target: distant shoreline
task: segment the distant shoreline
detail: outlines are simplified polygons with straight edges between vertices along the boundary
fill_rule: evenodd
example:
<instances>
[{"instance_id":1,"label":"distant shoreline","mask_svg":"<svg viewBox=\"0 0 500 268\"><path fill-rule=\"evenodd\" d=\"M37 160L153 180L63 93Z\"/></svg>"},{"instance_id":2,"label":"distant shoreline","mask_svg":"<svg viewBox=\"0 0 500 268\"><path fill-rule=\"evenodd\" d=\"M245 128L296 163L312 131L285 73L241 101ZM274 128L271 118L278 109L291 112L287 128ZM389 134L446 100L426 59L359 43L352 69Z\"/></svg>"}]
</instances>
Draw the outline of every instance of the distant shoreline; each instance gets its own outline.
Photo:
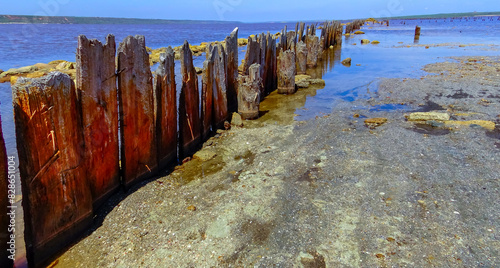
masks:
<instances>
[{"instance_id":1,"label":"distant shoreline","mask_svg":"<svg viewBox=\"0 0 500 268\"><path fill-rule=\"evenodd\" d=\"M64 16L42 16L20 15L0 15L0 24L201 24L223 24L246 23L274 23L270 21L265 22L250 22L228 21L206 20L178 20L156 19L124 18L100 17L86 17ZM493 12L477 12L455 13L430 14L428 15L414 15L391 17L374 18L378 19L441 19L457 17L481 17L500 16L500 11ZM317 20L309 20L312 21L324 21L319 19ZM345 19L341 19L341 21L351 21ZM291 21L282 23L288 23L293 21Z\"/></svg>"}]
</instances>

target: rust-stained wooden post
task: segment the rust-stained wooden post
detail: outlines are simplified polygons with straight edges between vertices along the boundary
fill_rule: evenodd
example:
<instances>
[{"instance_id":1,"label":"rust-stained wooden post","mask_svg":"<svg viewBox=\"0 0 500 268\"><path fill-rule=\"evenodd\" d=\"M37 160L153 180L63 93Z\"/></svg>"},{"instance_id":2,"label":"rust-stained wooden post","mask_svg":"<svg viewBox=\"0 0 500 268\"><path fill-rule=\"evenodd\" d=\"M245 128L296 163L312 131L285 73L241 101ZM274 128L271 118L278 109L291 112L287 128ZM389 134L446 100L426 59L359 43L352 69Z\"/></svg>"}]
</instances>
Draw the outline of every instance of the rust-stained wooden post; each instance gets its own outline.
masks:
<instances>
[{"instance_id":1,"label":"rust-stained wooden post","mask_svg":"<svg viewBox=\"0 0 500 268\"><path fill-rule=\"evenodd\" d=\"M319 53L318 53L320 48L319 45L319 39L317 36L309 35L305 38L307 39L307 44L306 42L307 48L307 66L310 67L316 67L317 65L318 57Z\"/></svg>"},{"instance_id":2,"label":"rust-stained wooden post","mask_svg":"<svg viewBox=\"0 0 500 268\"><path fill-rule=\"evenodd\" d=\"M115 39L113 35L107 35L105 45L95 39L89 40L83 35L79 35L76 59L76 87L81 100L82 110L83 132L85 143L85 161L89 185L92 192L94 207L99 207L120 185L119 149L118 132L118 107L115 68L115 58L116 50Z\"/></svg>"},{"instance_id":3,"label":"rust-stained wooden post","mask_svg":"<svg viewBox=\"0 0 500 268\"><path fill-rule=\"evenodd\" d=\"M260 99L262 80L260 77L260 72L261 66L258 64L253 64L249 69L249 76L242 76L239 78L238 99L238 112L242 117L244 119L254 119L259 117L259 113Z\"/></svg>"},{"instance_id":4,"label":"rust-stained wooden post","mask_svg":"<svg viewBox=\"0 0 500 268\"><path fill-rule=\"evenodd\" d=\"M277 61L278 69L278 93L283 94L292 94L296 92L295 85L295 75L296 71L295 56L295 52L290 50L285 51L280 51Z\"/></svg>"},{"instance_id":5,"label":"rust-stained wooden post","mask_svg":"<svg viewBox=\"0 0 500 268\"><path fill-rule=\"evenodd\" d=\"M214 128L216 129L224 127L224 122L229 119L227 95L227 84L225 71L226 61L225 52L223 46L219 44L213 48L212 54L214 63L214 76L213 81L215 85L213 93L214 111Z\"/></svg>"},{"instance_id":6,"label":"rust-stained wooden post","mask_svg":"<svg viewBox=\"0 0 500 268\"><path fill-rule=\"evenodd\" d=\"M306 44L302 41L301 41L297 43L296 48L296 52L297 70L297 74L306 74L307 64L307 48Z\"/></svg>"},{"instance_id":7,"label":"rust-stained wooden post","mask_svg":"<svg viewBox=\"0 0 500 268\"><path fill-rule=\"evenodd\" d=\"M150 177L156 173L158 165L157 162L157 141L155 135L155 129L154 98L152 80L152 76L149 63L149 55L146 50L144 36L127 36L119 46L118 51L118 87L120 122L121 150L121 163L124 182L126 187L133 183L144 179Z\"/></svg>"},{"instance_id":8,"label":"rust-stained wooden post","mask_svg":"<svg viewBox=\"0 0 500 268\"><path fill-rule=\"evenodd\" d=\"M414 42L417 43L418 43L420 36L421 28L420 26L416 26L415 31Z\"/></svg>"},{"instance_id":9,"label":"rust-stained wooden post","mask_svg":"<svg viewBox=\"0 0 500 268\"><path fill-rule=\"evenodd\" d=\"M83 128L81 120L81 108L78 101L74 83L68 75L58 72L53 72L46 76L38 79L19 78L12 88L17 147L19 156L19 166L22 188L27 258L30 265L36 266L69 244L92 224L92 195L87 181L84 160L84 145Z\"/></svg>"},{"instance_id":10,"label":"rust-stained wooden post","mask_svg":"<svg viewBox=\"0 0 500 268\"><path fill-rule=\"evenodd\" d=\"M163 169L176 162L177 158L177 110L175 72L175 57L173 49L169 46L166 51L167 52L160 55L160 63L155 73L154 92L155 90L155 112L156 116L155 120L157 151L159 169Z\"/></svg>"},{"instance_id":11,"label":"rust-stained wooden post","mask_svg":"<svg viewBox=\"0 0 500 268\"><path fill-rule=\"evenodd\" d=\"M227 67L227 92L228 112L231 114L237 110L237 99L238 77L238 27L232 31L232 33L225 39L226 43Z\"/></svg>"},{"instance_id":12,"label":"rust-stained wooden post","mask_svg":"<svg viewBox=\"0 0 500 268\"><path fill-rule=\"evenodd\" d=\"M198 148L201 142L201 119L199 113L199 97L198 78L193 63L192 52L187 41L185 41L180 51L182 82L179 104L179 148L181 157L185 157L195 152Z\"/></svg>"},{"instance_id":13,"label":"rust-stained wooden post","mask_svg":"<svg viewBox=\"0 0 500 268\"><path fill-rule=\"evenodd\" d=\"M203 72L202 77L202 116L202 139L205 140L210 135L213 124L214 118L214 112L213 114L214 105L213 101L214 95L214 89L216 90L214 82L214 63L215 57L213 53L215 47L210 46L207 52L207 58L204 62ZM219 49L215 48L216 52Z\"/></svg>"},{"instance_id":14,"label":"rust-stained wooden post","mask_svg":"<svg viewBox=\"0 0 500 268\"><path fill-rule=\"evenodd\" d=\"M12 165L13 170L9 170L7 155L1 124L1 117L0 119L0 231L0 267L4 267L8 268L13 267L13 259L8 258L11 256L15 257L15 237L11 236L16 234L11 231L12 228L8 226L13 218L15 222L15 208L8 208L8 206L15 206L15 204L9 202L15 198L15 188L9 187L10 185L15 186L15 175L10 172L15 172L16 167ZM17 159L11 159L8 161L17 162Z\"/></svg>"}]
</instances>

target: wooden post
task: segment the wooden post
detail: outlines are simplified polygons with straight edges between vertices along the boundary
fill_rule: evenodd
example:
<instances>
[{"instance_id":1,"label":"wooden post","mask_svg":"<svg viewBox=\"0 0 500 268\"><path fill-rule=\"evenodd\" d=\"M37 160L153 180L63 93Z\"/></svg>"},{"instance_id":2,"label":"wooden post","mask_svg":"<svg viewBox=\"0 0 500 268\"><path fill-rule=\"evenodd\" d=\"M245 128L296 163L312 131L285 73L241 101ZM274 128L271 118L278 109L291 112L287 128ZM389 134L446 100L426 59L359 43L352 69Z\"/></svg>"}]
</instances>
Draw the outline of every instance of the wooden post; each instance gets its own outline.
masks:
<instances>
[{"instance_id":1,"label":"wooden post","mask_svg":"<svg viewBox=\"0 0 500 268\"><path fill-rule=\"evenodd\" d=\"M83 129L81 118L81 108L78 101L74 83L68 75L58 72L53 72L44 77L35 79L19 78L12 88L17 147L19 156L19 167L22 185L26 248L28 263L33 266L37 266L73 241L79 235L92 224L92 196L86 175Z\"/></svg>"},{"instance_id":2,"label":"wooden post","mask_svg":"<svg viewBox=\"0 0 500 268\"><path fill-rule=\"evenodd\" d=\"M223 46L220 44L214 46L212 53L214 64L213 70L214 72L213 76L214 88L213 94L214 110L214 129L224 128L224 122L229 119L230 114L228 112L227 90L226 69L225 71L226 61L225 52Z\"/></svg>"},{"instance_id":3,"label":"wooden post","mask_svg":"<svg viewBox=\"0 0 500 268\"><path fill-rule=\"evenodd\" d=\"M83 35L79 35L76 59L76 87L81 100L82 110L83 132L85 143L85 160L88 181L92 194L95 209L102 204L120 185L119 149L118 132L118 107L115 68L116 63L115 58L116 50L115 39L113 35L108 35L104 46L97 39L89 40Z\"/></svg>"},{"instance_id":4,"label":"wooden post","mask_svg":"<svg viewBox=\"0 0 500 268\"><path fill-rule=\"evenodd\" d=\"M290 50L285 51L280 51L277 61L278 69L278 93L283 94L292 94L296 92L295 85L295 75L296 71L295 56L295 52Z\"/></svg>"},{"instance_id":5,"label":"wooden post","mask_svg":"<svg viewBox=\"0 0 500 268\"><path fill-rule=\"evenodd\" d=\"M181 48L181 63L182 85L179 103L179 129L180 155L183 157L189 156L197 150L201 142L201 122L199 112L199 97L198 78L193 63L192 52L187 41L186 40Z\"/></svg>"},{"instance_id":6,"label":"wooden post","mask_svg":"<svg viewBox=\"0 0 500 268\"><path fill-rule=\"evenodd\" d=\"M154 86L155 96L155 115L156 113L155 123L158 163L159 169L163 169L176 162L177 158L177 109L175 73L175 55L173 49L169 46L166 51L167 52L160 55L160 63L157 70L156 69Z\"/></svg>"},{"instance_id":7,"label":"wooden post","mask_svg":"<svg viewBox=\"0 0 500 268\"><path fill-rule=\"evenodd\" d=\"M256 63L260 63L260 45L255 38L249 37L248 39L247 50L245 55L244 68L244 75L248 75L248 69L252 64Z\"/></svg>"},{"instance_id":8,"label":"wooden post","mask_svg":"<svg viewBox=\"0 0 500 268\"><path fill-rule=\"evenodd\" d=\"M415 32L414 41L417 42L418 42L420 37L421 27L417 26L416 25Z\"/></svg>"},{"instance_id":9,"label":"wooden post","mask_svg":"<svg viewBox=\"0 0 500 268\"><path fill-rule=\"evenodd\" d=\"M237 110L237 99L238 77L238 26L232 32L226 39L226 43L227 65L227 90L228 112L231 114Z\"/></svg>"},{"instance_id":10,"label":"wooden post","mask_svg":"<svg viewBox=\"0 0 500 268\"><path fill-rule=\"evenodd\" d=\"M297 43L296 48L297 69L297 74L306 74L307 64L307 48L306 44L302 41L301 41Z\"/></svg>"},{"instance_id":11,"label":"wooden post","mask_svg":"<svg viewBox=\"0 0 500 268\"><path fill-rule=\"evenodd\" d=\"M307 66L312 68L317 66L318 57L319 53L318 53L320 48L319 45L319 38L316 36L309 35L306 37L307 41Z\"/></svg>"},{"instance_id":12,"label":"wooden post","mask_svg":"<svg viewBox=\"0 0 500 268\"><path fill-rule=\"evenodd\" d=\"M1 117L0 119L0 192L0 231L1 229L0 238L0 266L8 268L13 267L13 260L8 258L10 256L14 256L15 250L15 239L10 236L14 233L10 231L9 226L11 219L16 217L14 208L8 208L8 206L16 206L10 201L15 199L15 188L9 188L10 185L14 186L15 180L14 170L9 170L9 168L6 149L1 126ZM13 162L17 163L17 159L12 159ZM11 167L15 168L17 167L13 166Z\"/></svg>"},{"instance_id":13,"label":"wooden post","mask_svg":"<svg viewBox=\"0 0 500 268\"><path fill-rule=\"evenodd\" d=\"M121 151L121 164L125 186L127 187L133 183L150 177L156 173L158 165L156 132L154 126L155 122L154 105L154 98L152 80L152 76L149 63L149 56L146 50L144 36L127 36L119 46L118 51L118 89L120 121Z\"/></svg>"},{"instance_id":14,"label":"wooden post","mask_svg":"<svg viewBox=\"0 0 500 268\"><path fill-rule=\"evenodd\" d=\"M202 108L202 140L206 140L210 136L212 127L213 126L214 116L213 110L214 108L214 104L213 102L215 85L214 82L214 62L215 58L213 53L215 47L211 46L207 52L207 58L204 62L203 66L202 83L202 100L201 104Z\"/></svg>"},{"instance_id":15,"label":"wooden post","mask_svg":"<svg viewBox=\"0 0 500 268\"><path fill-rule=\"evenodd\" d=\"M258 64L253 64L249 69L249 76L242 76L239 78L238 99L238 112L242 117L244 119L254 119L259 117L259 113L260 99L262 80L260 77L260 72L261 66Z\"/></svg>"},{"instance_id":16,"label":"wooden post","mask_svg":"<svg viewBox=\"0 0 500 268\"><path fill-rule=\"evenodd\" d=\"M276 52L276 39L268 32L266 36L266 58L264 66L266 75L265 76L263 94L260 96L262 100L268 93L274 91L277 87L277 66L276 59L277 61Z\"/></svg>"}]
</instances>

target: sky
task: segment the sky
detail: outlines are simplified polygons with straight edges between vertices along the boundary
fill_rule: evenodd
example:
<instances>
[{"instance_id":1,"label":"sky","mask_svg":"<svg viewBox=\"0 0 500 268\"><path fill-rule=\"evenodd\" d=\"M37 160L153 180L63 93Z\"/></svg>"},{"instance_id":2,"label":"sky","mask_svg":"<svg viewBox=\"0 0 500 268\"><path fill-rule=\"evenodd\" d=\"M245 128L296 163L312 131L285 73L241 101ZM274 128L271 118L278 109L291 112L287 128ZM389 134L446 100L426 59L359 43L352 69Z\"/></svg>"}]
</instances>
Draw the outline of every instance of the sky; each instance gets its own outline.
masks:
<instances>
[{"instance_id":1,"label":"sky","mask_svg":"<svg viewBox=\"0 0 500 268\"><path fill-rule=\"evenodd\" d=\"M254 22L313 20L353 19L358 18L414 15L444 13L500 11L500 0L471 1L459 0L348 0L341 1L337 0L230 0L101 0L24 0L10 1L6 0L1 6L0 14L7 15L77 16L164 19L215 20Z\"/></svg>"}]
</instances>

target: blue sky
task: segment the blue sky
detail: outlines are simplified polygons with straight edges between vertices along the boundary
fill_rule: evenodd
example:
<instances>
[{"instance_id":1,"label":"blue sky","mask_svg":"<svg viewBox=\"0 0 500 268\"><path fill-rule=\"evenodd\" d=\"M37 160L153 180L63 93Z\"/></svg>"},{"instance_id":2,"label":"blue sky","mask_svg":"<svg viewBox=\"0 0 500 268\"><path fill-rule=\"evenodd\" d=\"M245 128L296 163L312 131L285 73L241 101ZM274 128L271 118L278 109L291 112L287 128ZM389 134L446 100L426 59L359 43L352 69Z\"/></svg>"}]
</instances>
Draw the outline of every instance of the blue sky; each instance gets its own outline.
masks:
<instances>
[{"instance_id":1,"label":"blue sky","mask_svg":"<svg viewBox=\"0 0 500 268\"><path fill-rule=\"evenodd\" d=\"M178 1L162 0L69 0L19 0L15 1L4 1L0 10L0 14L35 15L68 16L90 16L113 17L205 20L226 20L250 22L269 21L286 21L309 20L340 19L427 14L481 11L500 11L500 1L496 0L474 1L448 0L348 0L341 1L335 0L321 0L317 1L299 0L185 0Z\"/></svg>"}]
</instances>

